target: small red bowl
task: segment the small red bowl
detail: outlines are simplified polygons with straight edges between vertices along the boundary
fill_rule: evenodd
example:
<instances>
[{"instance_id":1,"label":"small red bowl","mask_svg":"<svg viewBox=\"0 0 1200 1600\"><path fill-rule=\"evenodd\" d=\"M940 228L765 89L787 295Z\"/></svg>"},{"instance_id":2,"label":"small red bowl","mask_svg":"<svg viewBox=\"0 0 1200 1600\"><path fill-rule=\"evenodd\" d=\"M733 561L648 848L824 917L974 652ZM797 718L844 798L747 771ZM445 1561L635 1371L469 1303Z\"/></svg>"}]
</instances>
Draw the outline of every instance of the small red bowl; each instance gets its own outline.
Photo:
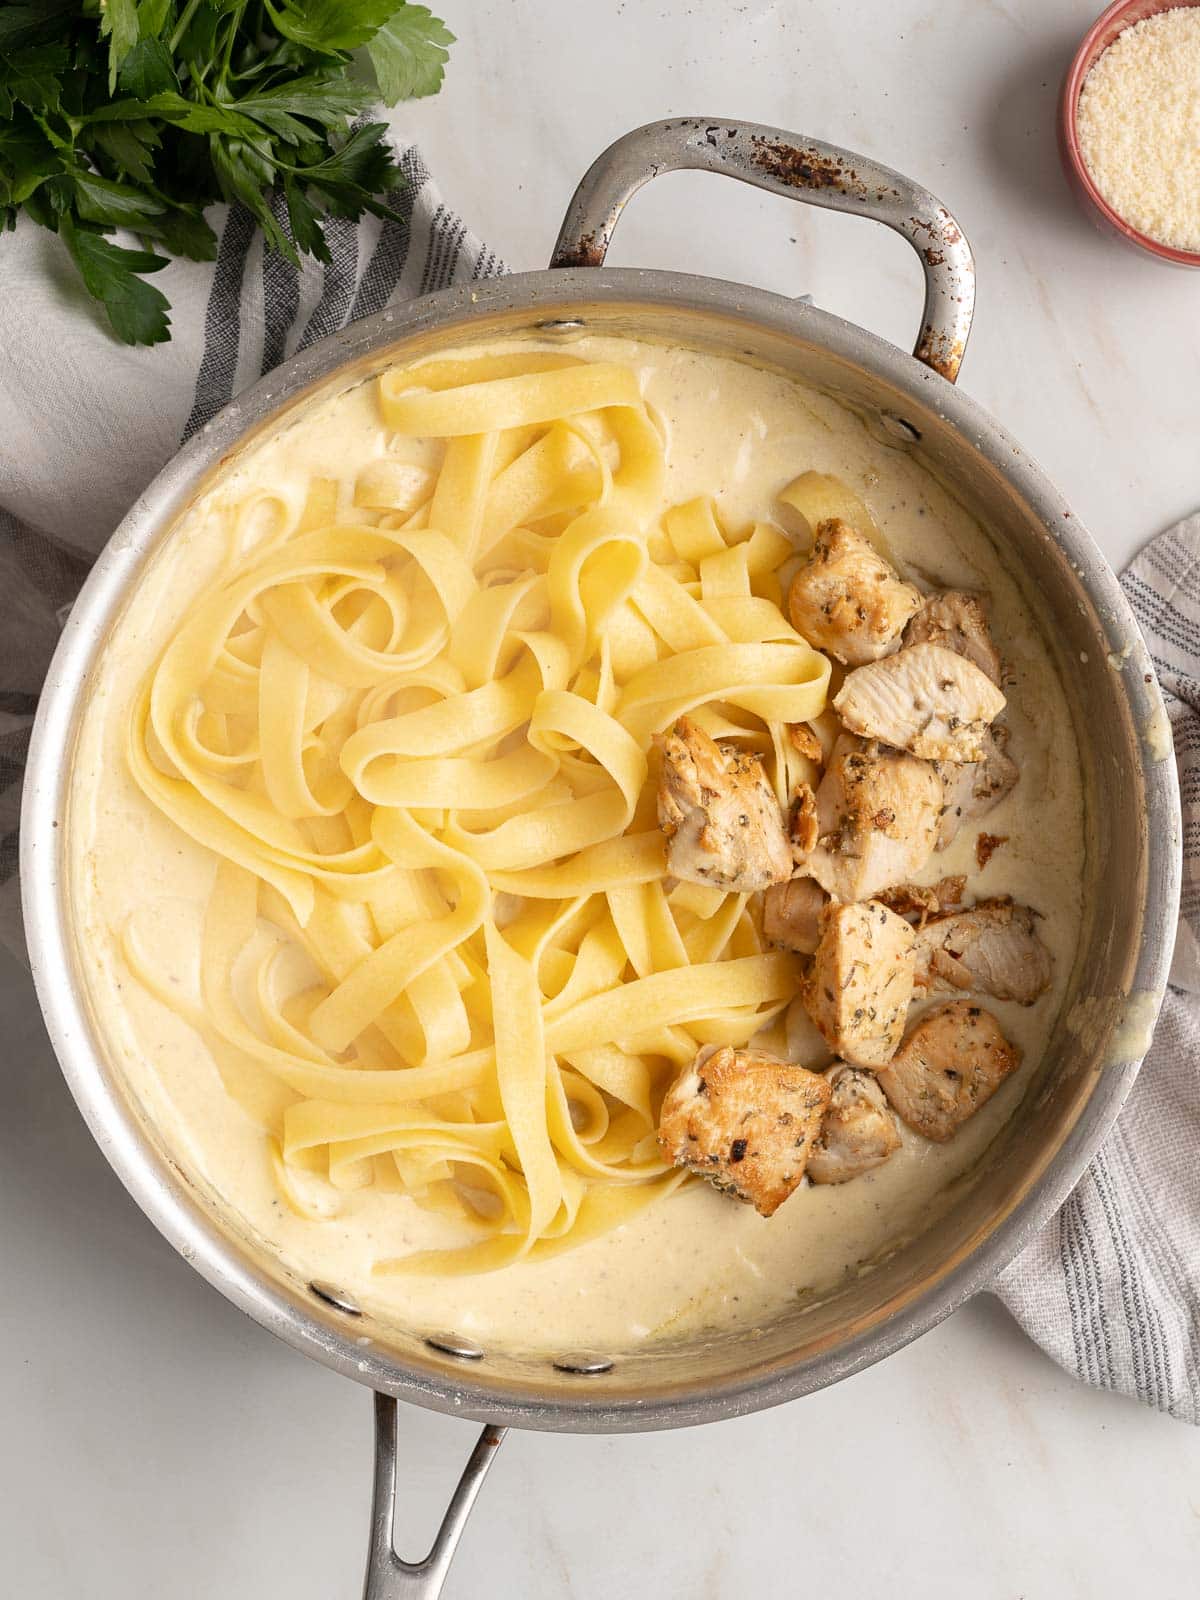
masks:
<instances>
[{"instance_id":1,"label":"small red bowl","mask_svg":"<svg viewBox=\"0 0 1200 1600\"><path fill-rule=\"evenodd\" d=\"M1123 31L1148 17L1185 6L1200 6L1200 0L1116 0L1098 19L1085 36L1065 75L1059 107L1058 128L1060 151L1066 177L1085 211L1102 231L1109 232L1130 245L1162 261L1181 266L1200 267L1200 252L1183 251L1159 242L1135 228L1106 202L1089 173L1080 151L1077 122L1078 103L1085 78L1097 60Z\"/></svg>"}]
</instances>

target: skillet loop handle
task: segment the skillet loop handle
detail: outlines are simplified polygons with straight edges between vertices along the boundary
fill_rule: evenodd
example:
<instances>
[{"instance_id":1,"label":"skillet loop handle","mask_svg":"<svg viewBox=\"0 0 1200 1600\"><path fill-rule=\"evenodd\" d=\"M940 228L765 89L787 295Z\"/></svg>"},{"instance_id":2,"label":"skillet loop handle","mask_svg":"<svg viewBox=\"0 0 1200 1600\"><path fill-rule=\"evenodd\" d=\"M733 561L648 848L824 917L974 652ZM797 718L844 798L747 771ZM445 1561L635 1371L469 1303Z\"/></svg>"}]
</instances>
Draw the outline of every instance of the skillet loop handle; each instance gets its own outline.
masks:
<instances>
[{"instance_id":1,"label":"skillet loop handle","mask_svg":"<svg viewBox=\"0 0 1200 1600\"><path fill-rule=\"evenodd\" d=\"M912 354L951 383L956 380L970 332L974 305L975 268L971 251L954 218L931 193L879 163L831 145L767 126L728 120L689 118L650 123L617 140L591 165L572 198L550 263L553 268L599 267L603 263L618 220L627 202L646 182L662 173L689 168L719 173L805 203L870 218L903 235L919 257L926 282L922 326Z\"/></svg>"},{"instance_id":2,"label":"skillet loop handle","mask_svg":"<svg viewBox=\"0 0 1200 1600\"><path fill-rule=\"evenodd\" d=\"M375 1393L375 1467L370 1544L363 1600L438 1600L452 1560L477 1495L507 1430L499 1426L485 1426L463 1471L441 1525L427 1555L421 1561L407 1562L396 1554L394 1538L396 1495L397 1401L393 1397Z\"/></svg>"}]
</instances>

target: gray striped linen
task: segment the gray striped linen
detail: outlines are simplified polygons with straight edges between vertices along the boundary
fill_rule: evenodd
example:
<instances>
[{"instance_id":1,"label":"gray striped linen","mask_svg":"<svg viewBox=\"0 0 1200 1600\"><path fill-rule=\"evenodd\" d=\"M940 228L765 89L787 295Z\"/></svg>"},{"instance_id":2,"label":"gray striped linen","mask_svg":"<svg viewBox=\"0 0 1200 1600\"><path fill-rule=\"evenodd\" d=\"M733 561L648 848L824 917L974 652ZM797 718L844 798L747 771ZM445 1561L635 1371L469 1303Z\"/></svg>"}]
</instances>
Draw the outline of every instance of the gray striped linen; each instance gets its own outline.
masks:
<instances>
[{"instance_id":1,"label":"gray striped linen","mask_svg":"<svg viewBox=\"0 0 1200 1600\"><path fill-rule=\"evenodd\" d=\"M1184 854L1180 925L1167 993L1153 1043L1114 1131L1056 1217L998 1280L995 1291L1028 1333L1061 1365L1094 1386L1118 1390L1183 1420L1200 1425L1200 923L1200 557L1200 512L1148 543L1121 578L1152 655L1172 725L1182 798Z\"/></svg>"},{"instance_id":2,"label":"gray striped linen","mask_svg":"<svg viewBox=\"0 0 1200 1600\"><path fill-rule=\"evenodd\" d=\"M7 360L0 381L0 578L6 598L0 653L0 940L23 958L16 880L18 794L33 712L61 621L113 524L174 450L248 384L299 349L387 305L505 269L442 202L417 150L401 152L408 184L395 221L332 222L329 263L296 268L266 251L246 212L234 207L224 220L215 267L170 269L175 342L151 351L116 351L103 329L69 308L42 235L22 227L7 245L0 287L0 323ZM1033 1339L1066 1369L1094 1386L1122 1391L1187 1421L1200 1422L1200 1075L1200 999L1200 943L1192 919L1200 909L1200 520L1197 515L1151 543L1123 578L1168 696L1185 803L1184 923L1156 1040L1114 1133L1062 1210L998 1281L995 1291Z\"/></svg>"}]
</instances>

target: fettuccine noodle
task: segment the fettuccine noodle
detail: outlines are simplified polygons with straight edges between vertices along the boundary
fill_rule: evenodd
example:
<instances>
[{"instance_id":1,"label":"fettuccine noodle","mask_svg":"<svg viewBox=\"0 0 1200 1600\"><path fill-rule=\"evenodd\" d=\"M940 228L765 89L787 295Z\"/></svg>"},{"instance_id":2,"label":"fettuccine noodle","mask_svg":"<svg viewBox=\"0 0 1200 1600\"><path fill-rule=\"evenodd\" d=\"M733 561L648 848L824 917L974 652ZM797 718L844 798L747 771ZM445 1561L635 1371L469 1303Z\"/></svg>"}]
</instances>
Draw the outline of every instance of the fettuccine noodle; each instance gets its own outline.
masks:
<instances>
[{"instance_id":1,"label":"fettuccine noodle","mask_svg":"<svg viewBox=\"0 0 1200 1600\"><path fill-rule=\"evenodd\" d=\"M340 1192L378 1184L471 1226L465 1247L378 1260L377 1272L480 1272L570 1249L617 1225L678 1182L655 1145L655 1114L667 1081L705 1042L743 1043L780 1013L796 990L794 957L766 949L745 897L668 879L656 820L653 736L682 714L761 753L783 800L801 761L781 729L822 712L830 670L781 614L778 568L794 547L774 525L727 529L712 499L664 507L665 443L629 367L533 353L441 361L385 374L378 385L382 420L395 438L445 441L437 471L376 460L349 487L317 479L299 511L279 497L235 510L224 572L191 606L144 687L131 722L127 759L144 795L219 861L202 937L200 1006L183 1006L131 936L126 955L142 980L204 1035L228 1090L260 1123L283 1199L308 1216L304 1184L314 1173Z\"/></svg>"}]
</instances>

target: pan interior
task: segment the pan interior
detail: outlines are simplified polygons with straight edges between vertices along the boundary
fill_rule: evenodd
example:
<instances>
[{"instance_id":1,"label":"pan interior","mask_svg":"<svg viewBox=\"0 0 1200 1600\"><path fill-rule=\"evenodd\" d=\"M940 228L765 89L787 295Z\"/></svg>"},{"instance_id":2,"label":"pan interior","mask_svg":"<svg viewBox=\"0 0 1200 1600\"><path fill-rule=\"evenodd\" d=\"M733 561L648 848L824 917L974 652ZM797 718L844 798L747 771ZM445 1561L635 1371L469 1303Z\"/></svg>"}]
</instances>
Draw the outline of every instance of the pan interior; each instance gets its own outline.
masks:
<instances>
[{"instance_id":1,"label":"pan interior","mask_svg":"<svg viewBox=\"0 0 1200 1600\"><path fill-rule=\"evenodd\" d=\"M910 450L984 528L1049 646L1067 696L1083 766L1087 837L1084 933L1068 995L1034 1083L975 1169L948 1194L933 1224L827 1294L797 1303L761 1327L652 1342L631 1351L563 1351L551 1356L498 1348L481 1351L449 1335L436 1341L359 1311L334 1285L309 1285L238 1226L220 1199L189 1177L121 1083L114 1082L159 1177L216 1247L212 1260L198 1264L276 1330L363 1380L443 1408L550 1425L643 1426L647 1401L678 1422L690 1420L714 1393L726 1394L726 1411L760 1404L778 1379L790 1394L828 1381L874 1354L883 1329L891 1345L928 1323L930 1303L950 1309L948 1287L1016 1213L1080 1129L1099 1084L1143 1052L1121 998L1137 991L1137 962L1149 881L1144 755L1146 738L1125 680L1141 663L1140 642L1121 637L1113 616L1094 597L1098 556L1068 552L1045 506L1035 506L990 449L948 418L946 385L914 379L908 358L864 364L822 341L820 314L779 316L774 328L734 311L613 296L593 302L493 310L482 307L365 352L275 406L220 462L219 472L318 399L368 379L387 366L462 345L518 336L571 340L584 330L678 344L750 361L827 393L859 413L884 448ZM145 544L146 558L213 480L192 478Z\"/></svg>"}]
</instances>

